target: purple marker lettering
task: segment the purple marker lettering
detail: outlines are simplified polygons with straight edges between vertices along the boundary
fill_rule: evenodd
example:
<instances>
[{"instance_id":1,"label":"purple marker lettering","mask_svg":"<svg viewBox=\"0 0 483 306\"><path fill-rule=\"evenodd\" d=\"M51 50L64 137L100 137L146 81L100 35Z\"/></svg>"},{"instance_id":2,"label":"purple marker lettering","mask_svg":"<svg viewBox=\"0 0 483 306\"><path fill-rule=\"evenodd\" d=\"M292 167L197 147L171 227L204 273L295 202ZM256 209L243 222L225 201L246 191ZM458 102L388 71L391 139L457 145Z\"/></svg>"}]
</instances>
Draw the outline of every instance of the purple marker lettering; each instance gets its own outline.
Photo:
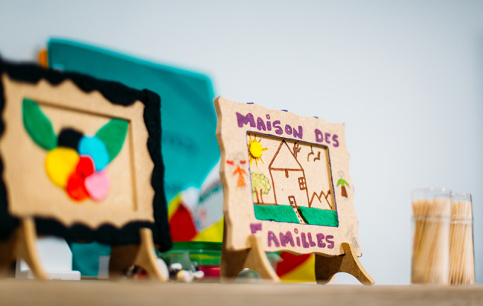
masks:
<instances>
[{"instance_id":1,"label":"purple marker lettering","mask_svg":"<svg viewBox=\"0 0 483 306\"><path fill-rule=\"evenodd\" d=\"M293 135L295 139L296 138L302 139L303 137L303 128L302 126L298 126L298 132L294 127L293 131Z\"/></svg>"},{"instance_id":2,"label":"purple marker lettering","mask_svg":"<svg viewBox=\"0 0 483 306\"><path fill-rule=\"evenodd\" d=\"M237 112L236 113L238 125L240 128L249 123L251 127L256 127L255 121L253 115L250 113L249 113L245 116Z\"/></svg>"},{"instance_id":3,"label":"purple marker lettering","mask_svg":"<svg viewBox=\"0 0 483 306\"><path fill-rule=\"evenodd\" d=\"M334 241L330 239L332 239L335 237L331 235L327 235L326 237L326 241L328 244L328 246L326 246L330 249L333 249L334 247Z\"/></svg>"},{"instance_id":4,"label":"purple marker lettering","mask_svg":"<svg viewBox=\"0 0 483 306\"><path fill-rule=\"evenodd\" d=\"M265 123L264 122L262 118L258 117L257 120L257 128L260 132L260 130L266 131Z\"/></svg>"},{"instance_id":5,"label":"purple marker lettering","mask_svg":"<svg viewBox=\"0 0 483 306\"><path fill-rule=\"evenodd\" d=\"M329 133L325 133L325 142L328 144L330 144L330 138L331 134Z\"/></svg>"},{"instance_id":6,"label":"purple marker lettering","mask_svg":"<svg viewBox=\"0 0 483 306\"><path fill-rule=\"evenodd\" d=\"M333 135L332 139L334 142L333 146L336 147L340 146L339 145L338 139L338 135L334 134L336 135Z\"/></svg>"},{"instance_id":7,"label":"purple marker lettering","mask_svg":"<svg viewBox=\"0 0 483 306\"><path fill-rule=\"evenodd\" d=\"M300 237L296 237L296 242L297 246L300 246Z\"/></svg>"},{"instance_id":8,"label":"purple marker lettering","mask_svg":"<svg viewBox=\"0 0 483 306\"><path fill-rule=\"evenodd\" d=\"M315 130L315 134L316 142L323 142L323 137L324 137L322 132L320 130L316 129Z\"/></svg>"},{"instance_id":9,"label":"purple marker lettering","mask_svg":"<svg viewBox=\"0 0 483 306\"><path fill-rule=\"evenodd\" d=\"M324 234L320 233L319 232L316 236L317 243L319 248L325 248L326 246L326 244L324 242L324 238L325 238Z\"/></svg>"},{"instance_id":10,"label":"purple marker lettering","mask_svg":"<svg viewBox=\"0 0 483 306\"><path fill-rule=\"evenodd\" d=\"M280 242L282 247L285 247L289 242L291 246L294 247L294 241L292 235L290 231L287 231L285 235L281 232L279 234Z\"/></svg>"},{"instance_id":11,"label":"purple marker lettering","mask_svg":"<svg viewBox=\"0 0 483 306\"><path fill-rule=\"evenodd\" d=\"M283 134L283 130L280 126L280 122L281 121L277 120L273 122L273 128L275 129L275 133L279 135Z\"/></svg>"},{"instance_id":12,"label":"purple marker lettering","mask_svg":"<svg viewBox=\"0 0 483 306\"><path fill-rule=\"evenodd\" d=\"M262 229L262 224L260 223L251 223L250 226L251 233L254 234L258 231L261 231Z\"/></svg>"},{"instance_id":13,"label":"purple marker lettering","mask_svg":"<svg viewBox=\"0 0 483 306\"><path fill-rule=\"evenodd\" d=\"M308 248L310 247L309 243L308 243L306 238L306 234L302 232L301 234L302 244L303 248Z\"/></svg>"},{"instance_id":14,"label":"purple marker lettering","mask_svg":"<svg viewBox=\"0 0 483 306\"><path fill-rule=\"evenodd\" d=\"M276 236L273 232L274 231L269 231L268 234L268 247L271 247L272 245L272 241L275 246L275 247L279 247L280 245L278 240Z\"/></svg>"},{"instance_id":15,"label":"purple marker lettering","mask_svg":"<svg viewBox=\"0 0 483 306\"><path fill-rule=\"evenodd\" d=\"M292 133L292 127L289 125L285 125L285 130L286 134L291 135Z\"/></svg>"},{"instance_id":16,"label":"purple marker lettering","mask_svg":"<svg viewBox=\"0 0 483 306\"><path fill-rule=\"evenodd\" d=\"M316 243L312 240L312 236L311 233L309 233L307 234L309 243L311 247L315 247L316 245Z\"/></svg>"}]
</instances>

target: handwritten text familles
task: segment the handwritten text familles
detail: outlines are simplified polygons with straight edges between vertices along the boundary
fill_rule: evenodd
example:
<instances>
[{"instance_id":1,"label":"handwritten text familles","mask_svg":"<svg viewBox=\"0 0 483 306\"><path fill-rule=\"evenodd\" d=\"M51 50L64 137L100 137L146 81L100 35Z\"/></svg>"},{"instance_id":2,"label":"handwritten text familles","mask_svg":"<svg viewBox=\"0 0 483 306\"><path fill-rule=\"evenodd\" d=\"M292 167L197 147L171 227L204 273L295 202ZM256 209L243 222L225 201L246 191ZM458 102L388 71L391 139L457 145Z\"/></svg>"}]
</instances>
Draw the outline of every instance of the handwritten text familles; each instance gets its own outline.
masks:
<instances>
[{"instance_id":1,"label":"handwritten text familles","mask_svg":"<svg viewBox=\"0 0 483 306\"><path fill-rule=\"evenodd\" d=\"M299 231L296 227L292 230L294 231L278 232L270 230L267 233L267 246L276 248L283 247L296 247L294 246L305 248L305 249L317 247L321 249L327 248L328 249L334 249L334 235L327 235L320 232L316 233ZM262 223L251 223L250 226L252 234L262 230Z\"/></svg>"}]
</instances>

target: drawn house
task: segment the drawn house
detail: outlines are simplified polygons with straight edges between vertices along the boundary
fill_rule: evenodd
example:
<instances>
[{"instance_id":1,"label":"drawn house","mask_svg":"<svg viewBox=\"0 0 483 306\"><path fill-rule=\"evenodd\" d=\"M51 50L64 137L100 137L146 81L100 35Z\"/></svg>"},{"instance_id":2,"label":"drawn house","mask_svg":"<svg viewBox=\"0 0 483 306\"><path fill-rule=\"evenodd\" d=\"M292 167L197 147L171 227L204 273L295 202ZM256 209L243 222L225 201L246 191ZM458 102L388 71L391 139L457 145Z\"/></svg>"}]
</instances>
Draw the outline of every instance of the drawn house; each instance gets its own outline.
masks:
<instances>
[{"instance_id":1,"label":"drawn house","mask_svg":"<svg viewBox=\"0 0 483 306\"><path fill-rule=\"evenodd\" d=\"M269 170L272 181L273 190L276 204L280 204L291 205L292 207L309 206L308 194L305 173L303 168L298 161L285 141L283 140L280 144L272 160L269 165Z\"/></svg>"}]
</instances>

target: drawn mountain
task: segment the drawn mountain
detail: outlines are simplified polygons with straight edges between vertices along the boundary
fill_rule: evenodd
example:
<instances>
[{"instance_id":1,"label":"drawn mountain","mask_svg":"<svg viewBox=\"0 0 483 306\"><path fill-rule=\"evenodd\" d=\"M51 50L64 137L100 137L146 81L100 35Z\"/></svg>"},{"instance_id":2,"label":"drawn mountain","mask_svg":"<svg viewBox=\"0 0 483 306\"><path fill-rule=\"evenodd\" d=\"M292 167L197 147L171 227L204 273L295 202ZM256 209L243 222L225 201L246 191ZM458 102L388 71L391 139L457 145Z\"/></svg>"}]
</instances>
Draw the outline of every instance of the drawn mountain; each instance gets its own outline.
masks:
<instances>
[{"instance_id":1,"label":"drawn mountain","mask_svg":"<svg viewBox=\"0 0 483 306\"><path fill-rule=\"evenodd\" d=\"M312 207L313 202L316 198L317 199L319 203L327 203L328 206L332 209L334 209L334 207L332 207L332 205L329 200L329 197L331 193L330 188L327 192L321 191L317 194L316 192L313 193L311 198L310 199L309 203L309 207Z\"/></svg>"}]
</instances>

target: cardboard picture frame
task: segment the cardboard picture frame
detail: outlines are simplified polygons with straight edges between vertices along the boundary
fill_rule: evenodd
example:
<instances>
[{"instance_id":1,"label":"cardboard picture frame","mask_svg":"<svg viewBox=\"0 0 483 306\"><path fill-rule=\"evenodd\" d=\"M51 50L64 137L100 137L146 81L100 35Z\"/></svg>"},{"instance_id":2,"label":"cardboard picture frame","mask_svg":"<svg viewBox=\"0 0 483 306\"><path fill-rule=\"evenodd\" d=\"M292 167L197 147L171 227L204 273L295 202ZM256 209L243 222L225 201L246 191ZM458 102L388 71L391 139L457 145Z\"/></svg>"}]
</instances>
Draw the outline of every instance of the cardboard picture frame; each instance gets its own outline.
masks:
<instances>
[{"instance_id":1,"label":"cardboard picture frame","mask_svg":"<svg viewBox=\"0 0 483 306\"><path fill-rule=\"evenodd\" d=\"M4 246L22 231L33 238L36 234L61 236L68 241L96 241L113 246L113 254L117 254L116 248L136 246L133 257L142 249L147 250L155 246L161 251L167 251L171 246L164 189L164 168L161 153L160 97L149 90L135 90L118 83L99 80L83 75L44 69L32 64L14 64L0 61L0 155L2 179L0 183L0 239ZM73 155L78 162L82 156L91 156L94 174L103 173L95 180L84 180L83 191L69 191L71 175L64 171L58 160L68 160ZM45 131L46 122L51 124L50 134L46 136L38 131ZM35 233L25 229L27 222L35 227ZM152 267L148 269L161 278L159 271ZM118 273L121 265L132 264L132 260L122 264L118 261ZM105 145L99 150L99 138ZM154 254L145 254L152 262ZM84 141L89 144L81 148L80 142ZM72 140L77 143L71 149ZM74 170L78 172L80 161ZM82 199L76 199L80 192Z\"/></svg>"},{"instance_id":2,"label":"cardboard picture frame","mask_svg":"<svg viewBox=\"0 0 483 306\"><path fill-rule=\"evenodd\" d=\"M222 275L227 279L234 277L242 267L256 268L263 277L274 280L278 279L262 254L263 252L284 251L296 254L316 254L316 279L322 283L330 280L334 273L322 273L322 267L337 265L336 273L341 269L342 261L350 258L353 274L363 271L361 282L368 284L374 282L356 259L362 254L358 239L358 223L354 208L352 182L349 171L349 156L345 141L345 128L343 124L329 123L316 117L301 117L286 111L270 110L252 103L241 104L218 96L214 102L218 117L217 135L221 153L220 172L224 189L224 206L225 226L222 261ZM341 261L335 264L334 259Z\"/></svg>"}]
</instances>

